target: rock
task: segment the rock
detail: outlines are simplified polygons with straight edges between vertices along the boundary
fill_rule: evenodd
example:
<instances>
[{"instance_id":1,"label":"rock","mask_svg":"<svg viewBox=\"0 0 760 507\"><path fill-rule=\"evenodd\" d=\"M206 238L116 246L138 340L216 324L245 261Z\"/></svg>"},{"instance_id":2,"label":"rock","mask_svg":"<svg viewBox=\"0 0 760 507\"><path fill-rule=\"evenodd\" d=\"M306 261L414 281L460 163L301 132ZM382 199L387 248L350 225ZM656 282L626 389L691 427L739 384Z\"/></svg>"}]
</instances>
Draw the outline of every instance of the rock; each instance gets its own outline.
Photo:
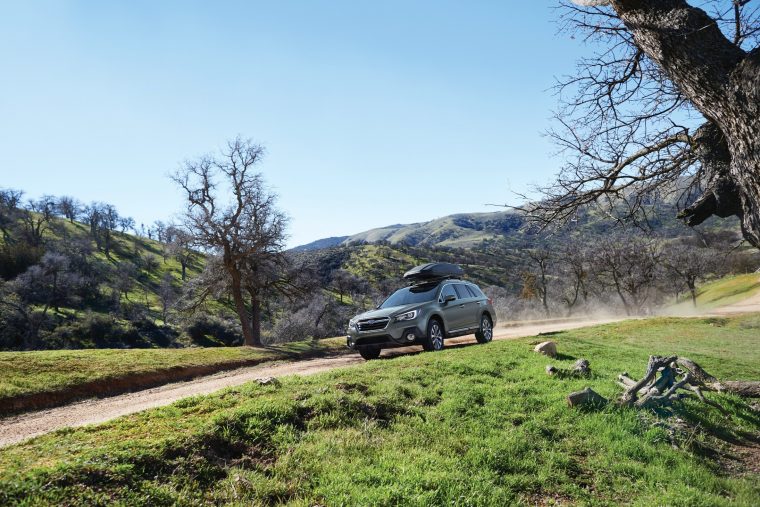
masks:
<instances>
[{"instance_id":1,"label":"rock","mask_svg":"<svg viewBox=\"0 0 760 507\"><path fill-rule=\"evenodd\" d=\"M550 357L555 358L557 355L556 343L552 341L546 341L539 344L535 346L534 351L546 355Z\"/></svg>"},{"instance_id":2,"label":"rock","mask_svg":"<svg viewBox=\"0 0 760 507\"><path fill-rule=\"evenodd\" d=\"M601 406L607 404L608 400L594 391L587 386L584 390L570 393L567 398L567 402L570 407L582 406L584 405Z\"/></svg>"},{"instance_id":3,"label":"rock","mask_svg":"<svg viewBox=\"0 0 760 507\"><path fill-rule=\"evenodd\" d=\"M576 375L585 376L589 375L591 372L590 368L590 364L588 360L581 358L575 362L571 371Z\"/></svg>"},{"instance_id":4,"label":"rock","mask_svg":"<svg viewBox=\"0 0 760 507\"><path fill-rule=\"evenodd\" d=\"M279 380L277 378L273 377L269 376L271 377L266 377L258 379L257 378L257 382L261 385L277 385L279 384Z\"/></svg>"}]
</instances>

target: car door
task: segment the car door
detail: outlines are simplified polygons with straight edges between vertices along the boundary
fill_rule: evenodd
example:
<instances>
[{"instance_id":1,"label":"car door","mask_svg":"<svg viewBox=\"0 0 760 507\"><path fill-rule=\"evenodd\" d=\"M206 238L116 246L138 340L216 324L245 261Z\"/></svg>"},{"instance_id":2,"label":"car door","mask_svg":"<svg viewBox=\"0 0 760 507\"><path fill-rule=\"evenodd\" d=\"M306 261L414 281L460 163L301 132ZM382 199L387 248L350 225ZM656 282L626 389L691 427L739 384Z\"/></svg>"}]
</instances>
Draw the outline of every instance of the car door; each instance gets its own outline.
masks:
<instances>
[{"instance_id":1,"label":"car door","mask_svg":"<svg viewBox=\"0 0 760 507\"><path fill-rule=\"evenodd\" d=\"M461 304L459 297L452 283L448 283L443 286L439 297L439 301L444 319L444 325L447 333L460 331L468 327L466 323L467 318L465 306ZM445 303L446 296L454 296L454 300Z\"/></svg>"},{"instance_id":2,"label":"car door","mask_svg":"<svg viewBox=\"0 0 760 507\"><path fill-rule=\"evenodd\" d=\"M471 329L479 326L479 304L478 299L473 291L465 284L459 283L454 285L459 297L458 302L463 311L462 314L462 326Z\"/></svg>"}]
</instances>

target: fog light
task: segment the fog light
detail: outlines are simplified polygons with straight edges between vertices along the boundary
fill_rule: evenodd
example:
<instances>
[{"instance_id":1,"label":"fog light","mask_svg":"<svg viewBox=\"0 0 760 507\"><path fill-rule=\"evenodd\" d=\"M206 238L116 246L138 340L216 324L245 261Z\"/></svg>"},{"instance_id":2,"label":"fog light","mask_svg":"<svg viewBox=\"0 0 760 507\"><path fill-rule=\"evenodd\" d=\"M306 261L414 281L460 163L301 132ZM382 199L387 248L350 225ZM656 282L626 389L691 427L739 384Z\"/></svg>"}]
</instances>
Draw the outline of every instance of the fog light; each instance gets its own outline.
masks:
<instances>
[{"instance_id":1,"label":"fog light","mask_svg":"<svg viewBox=\"0 0 760 507\"><path fill-rule=\"evenodd\" d=\"M410 341L414 341L415 339L415 335L412 333L408 333L406 337L407 340Z\"/></svg>"}]
</instances>

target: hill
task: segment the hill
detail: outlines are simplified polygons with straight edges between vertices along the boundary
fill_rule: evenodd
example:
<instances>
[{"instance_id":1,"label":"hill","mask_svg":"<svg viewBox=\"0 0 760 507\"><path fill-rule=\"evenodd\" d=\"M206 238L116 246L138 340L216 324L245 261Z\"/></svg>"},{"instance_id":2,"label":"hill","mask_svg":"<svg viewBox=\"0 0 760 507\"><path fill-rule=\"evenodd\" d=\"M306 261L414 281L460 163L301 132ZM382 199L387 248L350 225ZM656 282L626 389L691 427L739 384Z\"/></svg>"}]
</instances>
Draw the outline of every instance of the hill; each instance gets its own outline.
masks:
<instances>
[{"instance_id":1,"label":"hill","mask_svg":"<svg viewBox=\"0 0 760 507\"><path fill-rule=\"evenodd\" d=\"M760 293L760 274L756 273L728 276L705 284L698 288L696 302L696 310L689 296L665 310L668 312L678 314L685 314L713 309L746 300L756 294Z\"/></svg>"},{"instance_id":2,"label":"hill","mask_svg":"<svg viewBox=\"0 0 760 507\"><path fill-rule=\"evenodd\" d=\"M420 223L390 225L342 237L327 238L294 248L295 251L313 250L326 247L367 243L383 243L433 248L477 249L490 243L501 241L512 247L525 247L550 234L538 234L529 227L524 213L511 210L486 213L459 213ZM677 209L674 204L660 203L649 211L646 222L653 232L666 238L691 237L701 233L739 233L738 219L711 219L696 228L689 228L676 218ZM571 235L595 235L608 234L621 227L606 216L592 210L586 210L579 214L576 220L565 228L550 233L555 238Z\"/></svg>"},{"instance_id":3,"label":"hill","mask_svg":"<svg viewBox=\"0 0 760 507\"><path fill-rule=\"evenodd\" d=\"M166 307L177 301L184 281L199 275L205 263L205 256L188 248L178 249L156 240L115 230L93 232L89 224L49 216L39 229L39 237L32 241L28 238L24 224L19 224L0 243L0 262L5 280L0 279L0 287L5 304L0 306L0 348L12 349L23 348L140 347L180 345L177 340L188 327L168 325ZM43 223L39 215L30 213L26 219ZM36 331L37 337L29 334L30 327Z\"/></svg>"},{"instance_id":4,"label":"hill","mask_svg":"<svg viewBox=\"0 0 760 507\"><path fill-rule=\"evenodd\" d=\"M298 246L291 249L291 251L295 252L315 250L334 247L339 245L345 241L349 236L341 236L339 237L333 237L317 240L307 244Z\"/></svg>"}]
</instances>

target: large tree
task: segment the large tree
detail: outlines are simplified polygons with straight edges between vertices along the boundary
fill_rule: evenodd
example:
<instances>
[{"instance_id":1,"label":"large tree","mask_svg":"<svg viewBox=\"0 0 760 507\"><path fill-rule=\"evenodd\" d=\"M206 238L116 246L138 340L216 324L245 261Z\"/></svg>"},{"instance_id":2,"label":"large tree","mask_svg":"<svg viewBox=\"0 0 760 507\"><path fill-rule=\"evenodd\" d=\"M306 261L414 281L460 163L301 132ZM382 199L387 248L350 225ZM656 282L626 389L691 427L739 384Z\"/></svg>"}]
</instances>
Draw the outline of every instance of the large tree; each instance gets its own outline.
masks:
<instances>
[{"instance_id":1,"label":"large tree","mask_svg":"<svg viewBox=\"0 0 760 507\"><path fill-rule=\"evenodd\" d=\"M268 291L281 288L277 271L286 263L283 253L287 216L276 207L277 196L266 188L262 175L255 170L265 150L251 141L235 138L222 152L186 162L171 178L186 192L187 205L184 215L184 226L192 236L194 244L219 257L220 263L220 275L225 277L223 285L228 289L241 324L245 345L261 346L261 304Z\"/></svg>"},{"instance_id":2,"label":"large tree","mask_svg":"<svg viewBox=\"0 0 760 507\"><path fill-rule=\"evenodd\" d=\"M576 34L580 30L598 49L596 54L579 62L578 71L558 84L562 105L558 114L560 128L550 133L569 156L555 184L543 189L547 200L533 206L533 214L548 223L571 218L578 209L594 203L620 219L640 218L653 199L674 192L688 205L680 215L692 226L700 223L710 216L739 216L745 239L760 249L760 61L758 7L747 0L705 0L693 5L683 0L576 0L563 4L563 23Z\"/></svg>"}]
</instances>

